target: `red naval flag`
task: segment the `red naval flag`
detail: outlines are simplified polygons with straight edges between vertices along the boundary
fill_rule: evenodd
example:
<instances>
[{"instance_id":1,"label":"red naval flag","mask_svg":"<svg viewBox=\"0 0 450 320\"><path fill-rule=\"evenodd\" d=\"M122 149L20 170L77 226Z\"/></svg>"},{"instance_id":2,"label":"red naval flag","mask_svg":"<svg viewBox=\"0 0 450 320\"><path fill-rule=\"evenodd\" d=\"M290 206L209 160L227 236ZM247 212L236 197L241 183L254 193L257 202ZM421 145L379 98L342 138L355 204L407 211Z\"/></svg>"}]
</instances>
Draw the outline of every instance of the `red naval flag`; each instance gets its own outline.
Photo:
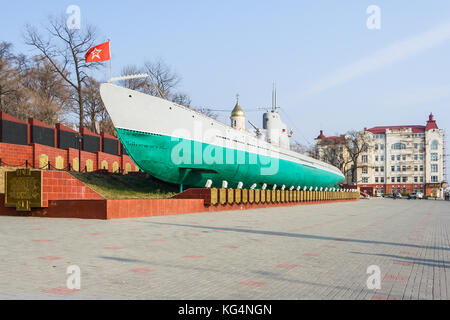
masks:
<instances>
[{"instance_id":1,"label":"red naval flag","mask_svg":"<svg viewBox=\"0 0 450 320\"><path fill-rule=\"evenodd\" d=\"M87 52L85 56L86 60L87 63L100 62L107 61L111 59L110 48L110 43L109 41L102 44L96 46L92 48Z\"/></svg>"}]
</instances>

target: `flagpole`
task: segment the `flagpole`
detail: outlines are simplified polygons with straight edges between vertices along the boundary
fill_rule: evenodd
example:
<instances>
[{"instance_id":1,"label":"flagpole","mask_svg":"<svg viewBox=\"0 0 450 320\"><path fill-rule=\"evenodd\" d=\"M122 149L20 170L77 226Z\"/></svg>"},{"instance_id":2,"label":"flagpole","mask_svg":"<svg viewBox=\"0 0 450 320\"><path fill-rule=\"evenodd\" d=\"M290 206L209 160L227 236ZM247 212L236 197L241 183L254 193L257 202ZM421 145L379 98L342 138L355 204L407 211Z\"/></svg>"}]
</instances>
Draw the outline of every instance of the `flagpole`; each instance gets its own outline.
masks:
<instances>
[{"instance_id":1,"label":"flagpole","mask_svg":"<svg viewBox=\"0 0 450 320\"><path fill-rule=\"evenodd\" d=\"M112 40L108 39L109 46L110 56L110 79L112 79L112 60L111 45L111 41Z\"/></svg>"}]
</instances>

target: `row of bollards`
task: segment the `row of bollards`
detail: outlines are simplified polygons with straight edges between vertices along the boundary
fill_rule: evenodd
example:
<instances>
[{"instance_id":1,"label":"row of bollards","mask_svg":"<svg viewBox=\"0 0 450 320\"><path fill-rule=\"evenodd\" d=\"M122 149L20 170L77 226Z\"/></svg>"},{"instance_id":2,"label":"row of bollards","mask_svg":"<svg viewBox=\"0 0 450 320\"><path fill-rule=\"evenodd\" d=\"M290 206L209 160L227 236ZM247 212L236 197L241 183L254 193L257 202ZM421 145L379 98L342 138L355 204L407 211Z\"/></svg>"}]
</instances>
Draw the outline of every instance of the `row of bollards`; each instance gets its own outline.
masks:
<instances>
[{"instance_id":1,"label":"row of bollards","mask_svg":"<svg viewBox=\"0 0 450 320\"><path fill-rule=\"evenodd\" d=\"M209 190L211 191L210 205L219 205L250 204L269 204L290 203L313 202L333 201L342 200L354 200L359 199L360 195L356 192L347 192L341 191L337 192L321 191L310 191L288 190L264 190L230 189L216 189L214 188Z\"/></svg>"}]
</instances>

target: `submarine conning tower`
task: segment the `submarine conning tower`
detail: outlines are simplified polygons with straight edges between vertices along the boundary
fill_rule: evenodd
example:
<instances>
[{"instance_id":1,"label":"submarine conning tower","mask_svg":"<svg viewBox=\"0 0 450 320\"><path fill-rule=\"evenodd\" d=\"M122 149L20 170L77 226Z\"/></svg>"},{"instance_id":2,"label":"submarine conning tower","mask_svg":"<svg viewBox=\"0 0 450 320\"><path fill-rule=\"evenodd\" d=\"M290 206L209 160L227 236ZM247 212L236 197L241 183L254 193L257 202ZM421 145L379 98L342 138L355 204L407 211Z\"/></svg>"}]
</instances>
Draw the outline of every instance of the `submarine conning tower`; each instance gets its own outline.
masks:
<instances>
[{"instance_id":1,"label":"submarine conning tower","mask_svg":"<svg viewBox=\"0 0 450 320\"><path fill-rule=\"evenodd\" d=\"M279 114L274 108L272 111L264 113L263 118L263 128L266 132L266 139L269 143L280 146L280 147L288 149L290 148L290 137L289 137L286 125L283 123Z\"/></svg>"},{"instance_id":2,"label":"submarine conning tower","mask_svg":"<svg viewBox=\"0 0 450 320\"><path fill-rule=\"evenodd\" d=\"M272 110L267 112L263 114L263 128L265 132L266 140L267 142L278 146L286 149L290 149L290 136L285 123L281 119L280 115L278 112L279 108L277 104L277 91L275 85L274 86L272 96Z\"/></svg>"}]
</instances>

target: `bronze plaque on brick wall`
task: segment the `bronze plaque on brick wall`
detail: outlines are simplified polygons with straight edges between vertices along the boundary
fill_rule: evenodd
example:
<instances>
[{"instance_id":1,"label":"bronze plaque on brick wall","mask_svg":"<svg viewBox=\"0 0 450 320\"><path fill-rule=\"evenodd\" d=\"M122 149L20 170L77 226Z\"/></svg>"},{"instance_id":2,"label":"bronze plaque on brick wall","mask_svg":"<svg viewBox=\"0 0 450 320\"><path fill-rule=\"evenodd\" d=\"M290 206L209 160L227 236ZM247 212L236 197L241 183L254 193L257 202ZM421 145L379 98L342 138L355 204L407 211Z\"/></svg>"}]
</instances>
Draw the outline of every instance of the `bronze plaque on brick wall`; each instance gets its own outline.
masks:
<instances>
[{"instance_id":1,"label":"bronze plaque on brick wall","mask_svg":"<svg viewBox=\"0 0 450 320\"><path fill-rule=\"evenodd\" d=\"M14 208L18 211L31 211L32 208L39 208L43 207L42 186L42 180L43 171L32 171L29 169L19 169L14 172L7 172L5 176L5 207Z\"/></svg>"}]
</instances>

